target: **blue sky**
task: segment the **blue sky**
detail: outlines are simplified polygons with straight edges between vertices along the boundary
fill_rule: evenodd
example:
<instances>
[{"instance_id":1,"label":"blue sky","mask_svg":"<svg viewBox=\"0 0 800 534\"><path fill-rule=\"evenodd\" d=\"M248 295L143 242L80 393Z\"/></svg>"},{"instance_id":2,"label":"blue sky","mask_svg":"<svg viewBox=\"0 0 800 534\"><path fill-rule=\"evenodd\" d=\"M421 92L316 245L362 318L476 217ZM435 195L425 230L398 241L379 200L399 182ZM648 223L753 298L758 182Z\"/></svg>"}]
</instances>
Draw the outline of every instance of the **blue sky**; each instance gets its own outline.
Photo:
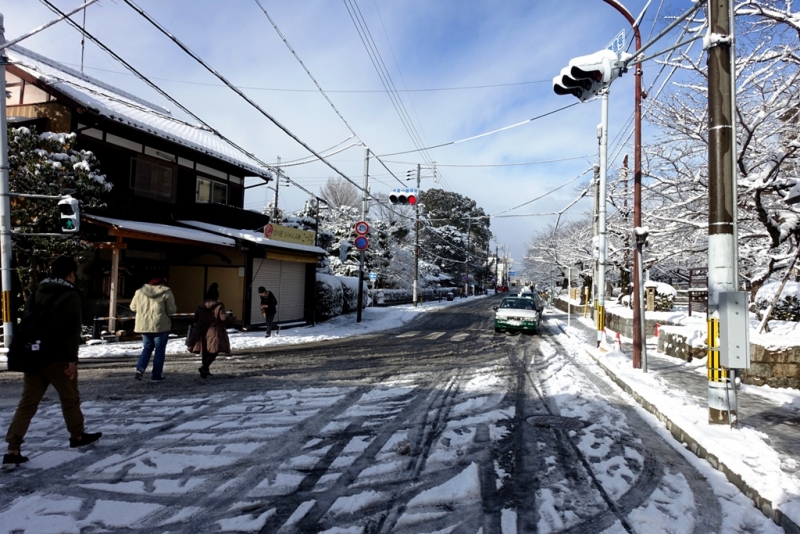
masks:
<instances>
[{"instance_id":1,"label":"blue sky","mask_svg":"<svg viewBox=\"0 0 800 534\"><path fill-rule=\"evenodd\" d=\"M417 149L382 85L346 7L356 4L424 147L456 141L527 120L578 101L554 95L550 81L571 58L600 50L622 30L630 29L626 19L601 0L423 1L347 0L299 0L275 2L261 0L279 29L358 137L379 155ZM439 187L471 197L489 214L540 214L561 210L573 200L576 191L570 186L515 211L507 210L541 195L588 169L596 159L600 102L589 102L500 133L427 151L426 158L418 152L382 158L400 180L419 163L436 162L442 178L422 180L422 188ZM137 4L316 151L322 151L346 140L352 133L319 92L254 0L138 0ZM87 10L86 29L200 117L267 163L305 158L309 153L218 81L121 0L101 0ZM160 103L183 114L87 40L83 67L86 73ZM81 36L63 21L20 44L71 66L81 66ZM519 262L533 233L556 220L550 215L492 219L491 227L498 245L508 245L512 257ZM7 39L12 39L56 17L38 0L1 0ZM609 140L615 139L633 111L633 76L630 72L614 83L611 99ZM654 0L641 24L645 41L654 25L665 26L665 16L680 13L692 6L691 0ZM286 174L314 194L334 172L321 163L287 167ZM363 148L352 148L329 158L332 163L360 185L363 180ZM401 184L375 161L370 162L372 192L387 192ZM280 207L291 211L301 208L307 194L292 186L280 189ZM246 207L259 210L275 193L256 187L247 194ZM626 0L622 3L637 17L645 0ZM77 7L81 0L51 0L64 11ZM653 81L658 65L645 65L645 86ZM632 155L633 147L611 146L609 154ZM566 216L578 216L589 204L578 204Z\"/></svg>"}]
</instances>

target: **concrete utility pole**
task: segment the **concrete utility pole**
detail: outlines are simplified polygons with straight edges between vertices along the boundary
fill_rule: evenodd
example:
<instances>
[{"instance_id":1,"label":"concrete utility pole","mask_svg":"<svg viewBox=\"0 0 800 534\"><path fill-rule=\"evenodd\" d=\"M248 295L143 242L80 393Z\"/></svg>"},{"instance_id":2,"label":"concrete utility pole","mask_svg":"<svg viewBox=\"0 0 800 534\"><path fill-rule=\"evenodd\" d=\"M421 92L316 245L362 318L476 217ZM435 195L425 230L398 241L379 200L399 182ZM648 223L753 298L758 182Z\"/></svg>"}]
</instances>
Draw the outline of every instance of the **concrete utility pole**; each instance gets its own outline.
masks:
<instances>
[{"instance_id":1,"label":"concrete utility pole","mask_svg":"<svg viewBox=\"0 0 800 534\"><path fill-rule=\"evenodd\" d=\"M418 304L418 290L419 268L419 198L417 198L417 202L415 204L415 255L414 253L415 260L414 269L413 292L412 298L415 308ZM421 164L418 164L416 171L416 183L418 195L420 190L421 180Z\"/></svg>"},{"instance_id":2,"label":"concrete utility pole","mask_svg":"<svg viewBox=\"0 0 800 534\"><path fill-rule=\"evenodd\" d=\"M0 53L0 257L0 275L2 286L2 307L3 343L6 348L10 346L13 333L12 329L11 308L12 254L12 247L10 221L11 215L10 205L9 164L7 130L5 68L7 58L4 51ZM3 14L0 14L0 45L5 43Z\"/></svg>"},{"instance_id":3,"label":"concrete utility pole","mask_svg":"<svg viewBox=\"0 0 800 534\"><path fill-rule=\"evenodd\" d=\"M278 215L278 205L279 191L279 187L283 173L280 167L281 160L280 156L277 156L276 178L275 183L275 192L273 212L272 220L269 222L276 222Z\"/></svg>"},{"instance_id":4,"label":"concrete utility pole","mask_svg":"<svg viewBox=\"0 0 800 534\"><path fill-rule=\"evenodd\" d=\"M598 196L598 242L597 279L596 283L598 299L596 305L597 347L599 347L603 338L604 327L605 297L606 262L606 252L607 248L606 239L607 231L606 227L607 181L608 109L609 88L602 91L601 123L598 131L600 154Z\"/></svg>"},{"instance_id":5,"label":"concrete utility pole","mask_svg":"<svg viewBox=\"0 0 800 534\"><path fill-rule=\"evenodd\" d=\"M708 383L709 423L727 424L735 417L737 410L736 388L729 388L730 380L729 372L721 366L718 337L720 330L720 293L737 291L738 281L736 219L737 214L735 168L734 104L732 60L733 55L732 20L729 0L709 0L708 94L709 118L709 147L708 286Z\"/></svg>"},{"instance_id":6,"label":"concrete utility pole","mask_svg":"<svg viewBox=\"0 0 800 534\"><path fill-rule=\"evenodd\" d=\"M358 285L357 323L361 323L362 317L363 285L365 261L365 251L360 251ZM363 193L362 198L362 207L361 220L366 221L368 196L368 180L369 158L369 148L365 148L364 165Z\"/></svg>"},{"instance_id":7,"label":"concrete utility pole","mask_svg":"<svg viewBox=\"0 0 800 534\"><path fill-rule=\"evenodd\" d=\"M464 295L469 297L469 266L470 256L471 218L471 214L468 218L467 239L466 261L465 262L466 271L465 290Z\"/></svg>"}]
</instances>

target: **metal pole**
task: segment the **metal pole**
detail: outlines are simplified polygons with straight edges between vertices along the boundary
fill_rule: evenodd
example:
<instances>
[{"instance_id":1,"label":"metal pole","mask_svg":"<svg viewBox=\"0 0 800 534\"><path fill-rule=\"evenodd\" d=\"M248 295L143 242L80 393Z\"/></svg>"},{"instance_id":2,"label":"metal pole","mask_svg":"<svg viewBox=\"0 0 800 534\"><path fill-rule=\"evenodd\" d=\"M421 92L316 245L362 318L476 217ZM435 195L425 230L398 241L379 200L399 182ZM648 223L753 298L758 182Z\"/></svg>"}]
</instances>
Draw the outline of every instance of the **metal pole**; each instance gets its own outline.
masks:
<instances>
[{"instance_id":1,"label":"metal pole","mask_svg":"<svg viewBox=\"0 0 800 534\"><path fill-rule=\"evenodd\" d=\"M640 361L643 372L647 372L647 358L646 335L646 318L644 312L645 307L644 302L645 297L644 293L644 285L643 283L639 285L636 299L642 312L641 321L638 330L642 340L641 353L641 357ZM637 251L640 261L638 262L637 273L639 280L643 280L643 262L641 261L643 249L643 244L637 244ZM634 331L638 325L634 322Z\"/></svg>"},{"instance_id":2,"label":"metal pole","mask_svg":"<svg viewBox=\"0 0 800 534\"><path fill-rule=\"evenodd\" d=\"M0 275L2 286L2 305L3 343L6 348L10 346L13 335L11 313L12 256L12 246L10 221L11 217L10 200L8 144L7 130L5 68L7 61L6 52L0 52L0 257ZM4 29L4 18L0 13L0 46L5 42Z\"/></svg>"},{"instance_id":3,"label":"metal pole","mask_svg":"<svg viewBox=\"0 0 800 534\"><path fill-rule=\"evenodd\" d=\"M415 261L414 268L413 291L412 299L415 307L418 305L418 290L419 268L419 196L421 165L418 163L416 172L417 194L418 194L417 201L415 205L415 255L414 253Z\"/></svg>"},{"instance_id":4,"label":"metal pole","mask_svg":"<svg viewBox=\"0 0 800 534\"><path fill-rule=\"evenodd\" d=\"M363 282L365 261L365 251L361 251L359 257L358 295L357 316L357 323L361 323L362 318ZM369 152L369 148L365 148L364 165L363 193L362 196L362 220L366 220L367 207L368 187Z\"/></svg>"},{"instance_id":5,"label":"metal pole","mask_svg":"<svg viewBox=\"0 0 800 534\"><path fill-rule=\"evenodd\" d=\"M598 193L599 200L598 207L598 225L599 229L598 242L598 258L597 279L598 295L596 324L597 328L597 346L599 347L603 338L604 322L605 289L606 267L606 239L607 231L606 227L607 179L608 111L608 90L604 90L602 96L600 135L600 161Z\"/></svg>"},{"instance_id":6,"label":"metal pole","mask_svg":"<svg viewBox=\"0 0 800 534\"><path fill-rule=\"evenodd\" d=\"M642 71L641 64L636 64L634 76L635 82L634 143L634 227L641 227L641 147L642 143L641 130ZM603 0L622 14L631 25L634 33L636 54L641 50L641 35L636 21L627 9L615 0ZM643 344L642 328L633 328L633 368L641 368L641 356ZM634 267L633 271L634 295L640 290L639 265L641 261L640 251L637 246L634 253ZM633 297L633 324L643 325L643 317L640 300Z\"/></svg>"},{"instance_id":7,"label":"metal pole","mask_svg":"<svg viewBox=\"0 0 800 534\"><path fill-rule=\"evenodd\" d=\"M736 291L736 222L735 187L732 151L734 146L733 133L732 98L731 64L732 46L730 31L731 26L729 0L710 0L709 5L709 29L712 37L708 54L709 155L708 278L708 392L709 424L727 424L736 419L737 401L734 388L729 388L729 375L727 370L722 368L718 342L720 316L719 311L719 297L721 292Z\"/></svg>"}]
</instances>

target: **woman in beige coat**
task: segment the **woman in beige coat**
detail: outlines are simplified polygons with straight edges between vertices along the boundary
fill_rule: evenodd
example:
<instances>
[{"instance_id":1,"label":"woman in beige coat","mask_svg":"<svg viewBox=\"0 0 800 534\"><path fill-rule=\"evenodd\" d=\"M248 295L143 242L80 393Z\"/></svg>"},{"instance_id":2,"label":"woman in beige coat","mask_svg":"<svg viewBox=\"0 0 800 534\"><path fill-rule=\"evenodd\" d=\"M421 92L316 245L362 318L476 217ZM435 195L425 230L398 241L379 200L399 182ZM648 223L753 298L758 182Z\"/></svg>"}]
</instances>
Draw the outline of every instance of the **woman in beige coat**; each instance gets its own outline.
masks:
<instances>
[{"instance_id":1,"label":"woman in beige coat","mask_svg":"<svg viewBox=\"0 0 800 534\"><path fill-rule=\"evenodd\" d=\"M136 314L134 332L142 334L143 344L143 349L136 367L135 380L141 380L150 360L151 355L155 352L151 377L151 381L161 381L165 378L162 372L165 359L166 346L172 326L170 316L178 311L173 294L165 278L155 278L135 292L129 308Z\"/></svg>"},{"instance_id":2,"label":"woman in beige coat","mask_svg":"<svg viewBox=\"0 0 800 534\"><path fill-rule=\"evenodd\" d=\"M218 283L212 283L205 295L205 300L197 305L195 316L195 322L187 342L187 347L190 352L202 354L202 365L198 370L201 377L205 379L211 376L209 369L219 352L230 353L230 343L226 328L236 320L226 313L225 305L219 300Z\"/></svg>"}]
</instances>

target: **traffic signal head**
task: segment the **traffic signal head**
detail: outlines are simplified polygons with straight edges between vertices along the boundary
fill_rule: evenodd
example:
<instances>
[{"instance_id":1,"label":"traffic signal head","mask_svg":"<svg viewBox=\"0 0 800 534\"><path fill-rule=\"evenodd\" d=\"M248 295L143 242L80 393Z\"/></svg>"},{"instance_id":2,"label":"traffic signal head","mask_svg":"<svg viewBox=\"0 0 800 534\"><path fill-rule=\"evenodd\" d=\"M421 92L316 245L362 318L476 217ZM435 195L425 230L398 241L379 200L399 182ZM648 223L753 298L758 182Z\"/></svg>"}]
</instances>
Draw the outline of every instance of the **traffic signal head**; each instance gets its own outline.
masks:
<instances>
[{"instance_id":1,"label":"traffic signal head","mask_svg":"<svg viewBox=\"0 0 800 534\"><path fill-rule=\"evenodd\" d=\"M573 95L583 102L594 96L602 89L608 86L613 80L619 76L623 67L617 54L610 50L603 50L592 54L578 57L571 60L566 68L562 69L559 75L553 78L554 92L559 95Z\"/></svg>"},{"instance_id":2,"label":"traffic signal head","mask_svg":"<svg viewBox=\"0 0 800 534\"><path fill-rule=\"evenodd\" d=\"M60 223L61 231L65 233L78 233L80 226L80 215L79 202L77 199L70 197L66 197L59 201L58 205L60 216Z\"/></svg>"},{"instance_id":3,"label":"traffic signal head","mask_svg":"<svg viewBox=\"0 0 800 534\"><path fill-rule=\"evenodd\" d=\"M389 196L389 201L393 204L415 205L418 200L418 189L414 188L404 188L402 189L393 189Z\"/></svg>"}]
</instances>

